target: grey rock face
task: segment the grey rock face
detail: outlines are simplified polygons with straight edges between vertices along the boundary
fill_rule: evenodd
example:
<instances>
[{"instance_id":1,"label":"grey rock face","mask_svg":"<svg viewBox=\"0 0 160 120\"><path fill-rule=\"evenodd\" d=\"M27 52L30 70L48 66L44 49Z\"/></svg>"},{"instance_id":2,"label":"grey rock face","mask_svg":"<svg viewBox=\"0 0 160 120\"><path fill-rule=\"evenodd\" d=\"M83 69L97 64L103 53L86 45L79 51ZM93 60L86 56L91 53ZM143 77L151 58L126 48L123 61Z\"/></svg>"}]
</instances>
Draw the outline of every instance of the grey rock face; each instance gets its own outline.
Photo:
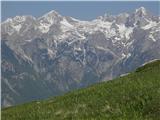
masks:
<instances>
[{"instance_id":1,"label":"grey rock face","mask_svg":"<svg viewBox=\"0 0 160 120\"><path fill-rule=\"evenodd\" d=\"M116 16L106 15L102 16L92 21L82 21L69 17L62 16L55 11L52 11L39 18L35 18L31 16L19 16L9 19L2 23L2 106L4 107L39 99L43 99L52 96L59 95L71 90L84 87L102 81L112 79L120 75L131 71L148 61L155 59L160 59L160 22L159 17L149 14L145 8L140 8L131 14L125 13Z\"/></svg>"}]
</instances>

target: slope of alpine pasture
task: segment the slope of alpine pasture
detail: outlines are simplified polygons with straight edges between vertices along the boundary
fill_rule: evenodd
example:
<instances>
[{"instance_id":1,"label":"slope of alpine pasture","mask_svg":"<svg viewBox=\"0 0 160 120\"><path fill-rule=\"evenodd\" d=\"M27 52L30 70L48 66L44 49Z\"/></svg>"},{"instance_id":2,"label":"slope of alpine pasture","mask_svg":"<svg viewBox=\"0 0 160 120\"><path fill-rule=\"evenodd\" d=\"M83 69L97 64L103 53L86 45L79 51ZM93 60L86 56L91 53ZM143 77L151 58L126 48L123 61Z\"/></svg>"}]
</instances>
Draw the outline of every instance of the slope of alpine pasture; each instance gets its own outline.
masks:
<instances>
[{"instance_id":1,"label":"slope of alpine pasture","mask_svg":"<svg viewBox=\"0 0 160 120\"><path fill-rule=\"evenodd\" d=\"M145 65L139 68L135 71L127 75L118 78L114 80L97 84L84 89L77 90L73 92L68 93L63 96L57 97L43 101L36 101L13 107L2 109L2 120L160 120L160 60L156 60Z\"/></svg>"}]
</instances>

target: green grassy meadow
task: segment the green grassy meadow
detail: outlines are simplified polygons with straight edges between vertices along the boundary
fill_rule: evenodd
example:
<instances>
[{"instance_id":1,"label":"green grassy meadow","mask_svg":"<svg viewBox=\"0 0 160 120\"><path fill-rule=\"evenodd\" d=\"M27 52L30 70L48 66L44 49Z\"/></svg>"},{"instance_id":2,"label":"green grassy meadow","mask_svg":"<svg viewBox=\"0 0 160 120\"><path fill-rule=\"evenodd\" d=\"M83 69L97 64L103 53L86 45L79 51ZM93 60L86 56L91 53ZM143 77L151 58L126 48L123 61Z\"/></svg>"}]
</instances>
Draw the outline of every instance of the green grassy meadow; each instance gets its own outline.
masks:
<instances>
[{"instance_id":1,"label":"green grassy meadow","mask_svg":"<svg viewBox=\"0 0 160 120\"><path fill-rule=\"evenodd\" d=\"M1 119L4 120L160 120L160 60L157 60L137 69L133 72L125 76L116 78L116 79L109 81L96 84L83 89L76 90L68 93L62 96L46 99L48 100L36 101L16 106L2 109L1 114Z\"/></svg>"}]
</instances>

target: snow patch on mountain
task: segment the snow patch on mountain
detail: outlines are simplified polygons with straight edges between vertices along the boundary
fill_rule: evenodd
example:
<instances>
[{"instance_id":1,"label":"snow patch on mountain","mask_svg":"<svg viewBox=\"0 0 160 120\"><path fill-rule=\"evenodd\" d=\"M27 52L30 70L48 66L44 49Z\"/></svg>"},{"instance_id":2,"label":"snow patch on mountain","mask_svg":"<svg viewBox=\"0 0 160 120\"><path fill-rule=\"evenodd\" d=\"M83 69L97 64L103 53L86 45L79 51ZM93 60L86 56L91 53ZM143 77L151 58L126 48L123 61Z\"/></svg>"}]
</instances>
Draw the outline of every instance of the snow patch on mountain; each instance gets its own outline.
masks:
<instances>
[{"instance_id":1,"label":"snow patch on mountain","mask_svg":"<svg viewBox=\"0 0 160 120\"><path fill-rule=\"evenodd\" d=\"M146 30L156 26L158 24L156 22L152 21L150 21L149 24L145 25L147 26L142 27L142 29Z\"/></svg>"},{"instance_id":2,"label":"snow patch on mountain","mask_svg":"<svg viewBox=\"0 0 160 120\"><path fill-rule=\"evenodd\" d=\"M156 40L152 34L149 34L149 38L153 41L156 42Z\"/></svg>"},{"instance_id":3,"label":"snow patch on mountain","mask_svg":"<svg viewBox=\"0 0 160 120\"><path fill-rule=\"evenodd\" d=\"M48 32L51 25L51 24L40 22L40 26L38 27L42 33L47 33Z\"/></svg>"},{"instance_id":4,"label":"snow patch on mountain","mask_svg":"<svg viewBox=\"0 0 160 120\"><path fill-rule=\"evenodd\" d=\"M133 28L131 27L127 27L123 24L119 25L117 25L119 28L119 32L122 39L124 37L128 40L130 38L130 34L133 32Z\"/></svg>"},{"instance_id":5,"label":"snow patch on mountain","mask_svg":"<svg viewBox=\"0 0 160 120\"><path fill-rule=\"evenodd\" d=\"M21 24L17 25L11 27L13 28L18 32L19 32L22 26Z\"/></svg>"}]
</instances>

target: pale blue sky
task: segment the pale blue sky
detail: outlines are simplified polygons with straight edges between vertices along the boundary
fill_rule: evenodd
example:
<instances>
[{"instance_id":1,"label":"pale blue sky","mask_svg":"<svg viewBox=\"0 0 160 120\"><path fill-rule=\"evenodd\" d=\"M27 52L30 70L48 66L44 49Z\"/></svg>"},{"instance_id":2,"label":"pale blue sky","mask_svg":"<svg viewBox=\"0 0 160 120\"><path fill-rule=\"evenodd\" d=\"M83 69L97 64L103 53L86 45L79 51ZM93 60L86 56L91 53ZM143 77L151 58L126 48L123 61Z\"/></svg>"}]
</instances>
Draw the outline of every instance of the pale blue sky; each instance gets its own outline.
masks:
<instances>
[{"instance_id":1,"label":"pale blue sky","mask_svg":"<svg viewBox=\"0 0 160 120\"><path fill-rule=\"evenodd\" d=\"M97 17L102 15L107 12L114 15L118 14L122 12L132 12L137 8L141 7L142 6L149 10L149 11L155 15L160 15L159 10L160 1L143 1L139 2L133 1L117 1L119 2L115 1L114 2L108 1L99 2L94 1L90 2L66 2L42 2L34 1L36 2L31 1L25 2L20 1L14 2L4 2L3 0L2 5L2 21L6 20L7 18L16 16L17 15L31 15L37 17L41 16L51 10L55 10L61 14L62 15L66 16L70 16L83 20L91 20L96 18Z\"/></svg>"}]
</instances>

